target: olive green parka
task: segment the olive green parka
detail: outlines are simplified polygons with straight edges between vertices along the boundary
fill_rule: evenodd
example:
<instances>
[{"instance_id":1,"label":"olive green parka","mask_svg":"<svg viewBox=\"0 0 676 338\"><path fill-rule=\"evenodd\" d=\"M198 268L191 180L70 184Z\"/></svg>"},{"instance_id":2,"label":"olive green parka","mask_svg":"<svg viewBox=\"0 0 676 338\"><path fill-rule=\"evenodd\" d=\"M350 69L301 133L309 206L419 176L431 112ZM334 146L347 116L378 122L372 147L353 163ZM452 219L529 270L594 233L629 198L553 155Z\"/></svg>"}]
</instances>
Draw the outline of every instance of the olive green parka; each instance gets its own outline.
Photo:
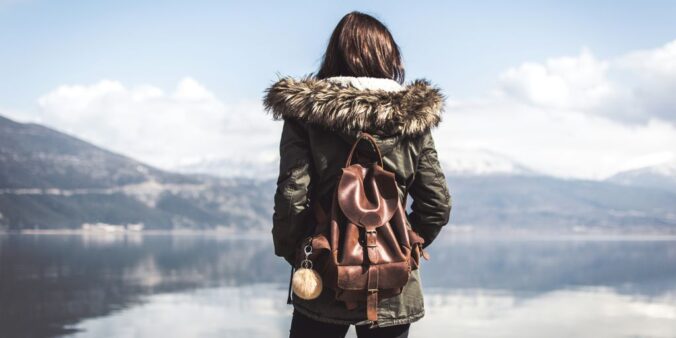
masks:
<instances>
[{"instance_id":1,"label":"olive green parka","mask_svg":"<svg viewBox=\"0 0 676 338\"><path fill-rule=\"evenodd\" d=\"M317 199L327 210L329 198L334 189L351 146L361 131L373 134L382 153L385 169L395 173L402 202L408 194L413 199L407 217L411 227L425 240L425 247L432 242L449 219L451 207L451 199L430 131L440 122L445 100L440 90L425 80L417 80L404 86L391 79L340 76L320 80L312 77L296 79L289 77L281 78L265 91L264 106L275 118L284 121L280 144L280 167L275 196L272 233L275 253L293 264L294 256L303 238L308 234L313 223L312 203ZM382 327L413 322L425 315L419 270L414 270L400 295L380 300L378 308L378 326ZM364 305L349 311L342 302L335 301L332 290L326 288L317 299L308 301L294 297L294 309L318 321L340 324L368 324ZM372 146L366 142L361 142L358 149L360 156L373 156Z\"/></svg>"}]
</instances>

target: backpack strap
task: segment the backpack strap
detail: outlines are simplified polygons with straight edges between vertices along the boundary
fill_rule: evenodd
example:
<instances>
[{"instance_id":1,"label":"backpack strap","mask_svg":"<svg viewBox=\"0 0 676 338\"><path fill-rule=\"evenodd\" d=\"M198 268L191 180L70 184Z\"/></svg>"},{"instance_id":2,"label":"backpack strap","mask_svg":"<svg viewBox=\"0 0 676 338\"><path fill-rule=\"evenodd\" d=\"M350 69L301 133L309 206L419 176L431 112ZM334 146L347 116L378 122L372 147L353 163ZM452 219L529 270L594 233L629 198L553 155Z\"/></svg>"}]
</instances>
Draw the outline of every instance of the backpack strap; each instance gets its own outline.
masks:
<instances>
[{"instance_id":1,"label":"backpack strap","mask_svg":"<svg viewBox=\"0 0 676 338\"><path fill-rule=\"evenodd\" d=\"M369 265L367 273L367 296L366 303L367 319L373 321L377 321L378 319L377 307L378 303L379 275L378 263L379 259L377 247L376 227L368 226L365 230L367 251L367 255L369 260Z\"/></svg>"},{"instance_id":2,"label":"backpack strap","mask_svg":"<svg viewBox=\"0 0 676 338\"><path fill-rule=\"evenodd\" d=\"M374 137L369 134L365 132L360 132L357 139L354 143L349 153L348 157L346 161L345 166L346 167L350 166L352 163L353 156L356 151L358 145L362 140L366 140L370 142L375 150L376 151L378 164L382 167L384 166L383 163L382 155L376 141Z\"/></svg>"}]
</instances>

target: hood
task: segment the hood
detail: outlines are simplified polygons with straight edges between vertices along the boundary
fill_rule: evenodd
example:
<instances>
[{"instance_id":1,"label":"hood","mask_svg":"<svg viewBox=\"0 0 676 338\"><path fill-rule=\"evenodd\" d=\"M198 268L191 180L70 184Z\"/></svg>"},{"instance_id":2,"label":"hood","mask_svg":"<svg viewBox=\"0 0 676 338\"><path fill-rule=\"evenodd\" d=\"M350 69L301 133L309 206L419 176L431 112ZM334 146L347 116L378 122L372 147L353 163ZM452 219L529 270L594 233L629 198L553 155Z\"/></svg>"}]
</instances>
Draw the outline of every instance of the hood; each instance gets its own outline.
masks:
<instances>
[{"instance_id":1,"label":"hood","mask_svg":"<svg viewBox=\"0 0 676 338\"><path fill-rule=\"evenodd\" d=\"M265 109L271 113L274 119L294 119L311 125L320 126L338 133L352 143L360 131L370 132L377 138L382 152L386 153L400 136L417 136L438 125L444 108L444 96L439 88L431 85L427 80L419 79L403 86L392 79L361 77L351 77L343 76L318 79L309 76L302 78L283 77L266 89L264 100Z\"/></svg>"}]
</instances>

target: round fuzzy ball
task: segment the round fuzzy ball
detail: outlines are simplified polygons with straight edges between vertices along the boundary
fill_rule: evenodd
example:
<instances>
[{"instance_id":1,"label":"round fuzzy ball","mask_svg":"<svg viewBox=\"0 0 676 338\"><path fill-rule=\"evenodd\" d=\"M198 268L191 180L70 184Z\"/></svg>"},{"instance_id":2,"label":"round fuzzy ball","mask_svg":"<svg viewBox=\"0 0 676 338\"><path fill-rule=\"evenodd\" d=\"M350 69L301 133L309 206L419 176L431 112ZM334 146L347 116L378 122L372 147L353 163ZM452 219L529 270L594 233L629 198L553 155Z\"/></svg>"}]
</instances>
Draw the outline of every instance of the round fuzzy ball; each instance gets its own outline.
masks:
<instances>
[{"instance_id":1,"label":"round fuzzy ball","mask_svg":"<svg viewBox=\"0 0 676 338\"><path fill-rule=\"evenodd\" d=\"M317 298L321 293L323 285L321 277L315 270L306 268L299 268L294 274L292 280L292 287L295 294L299 297L306 300L311 300Z\"/></svg>"}]
</instances>

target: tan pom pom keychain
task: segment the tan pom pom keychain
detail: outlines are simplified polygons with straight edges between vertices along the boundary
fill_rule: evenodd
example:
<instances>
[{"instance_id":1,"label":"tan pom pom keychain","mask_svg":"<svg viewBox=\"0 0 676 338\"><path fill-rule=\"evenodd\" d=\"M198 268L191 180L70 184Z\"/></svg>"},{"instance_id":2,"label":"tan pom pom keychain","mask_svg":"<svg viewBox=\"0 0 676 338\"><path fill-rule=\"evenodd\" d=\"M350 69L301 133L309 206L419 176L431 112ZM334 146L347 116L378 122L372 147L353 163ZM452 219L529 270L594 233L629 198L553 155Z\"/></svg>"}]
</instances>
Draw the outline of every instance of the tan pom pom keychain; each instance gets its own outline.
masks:
<instances>
[{"instance_id":1,"label":"tan pom pom keychain","mask_svg":"<svg viewBox=\"0 0 676 338\"><path fill-rule=\"evenodd\" d=\"M293 273L292 284L293 292L299 297L306 300L311 300L317 298L321 293L323 286L322 279L318 272L313 269L313 262L308 258L312 253L312 247L310 239L304 248L305 259L301 261L300 268Z\"/></svg>"}]
</instances>

